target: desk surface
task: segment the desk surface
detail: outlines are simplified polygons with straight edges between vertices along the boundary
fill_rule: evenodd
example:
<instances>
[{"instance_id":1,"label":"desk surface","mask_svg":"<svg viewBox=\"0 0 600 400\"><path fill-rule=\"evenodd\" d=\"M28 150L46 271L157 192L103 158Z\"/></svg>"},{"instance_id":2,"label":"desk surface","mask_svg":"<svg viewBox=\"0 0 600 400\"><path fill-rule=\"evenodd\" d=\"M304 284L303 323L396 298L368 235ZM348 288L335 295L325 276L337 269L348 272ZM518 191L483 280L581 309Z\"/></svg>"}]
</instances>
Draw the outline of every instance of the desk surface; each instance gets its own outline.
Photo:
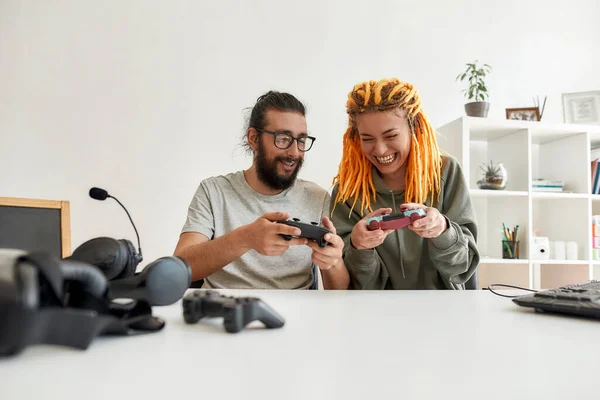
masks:
<instances>
[{"instance_id":1,"label":"desk surface","mask_svg":"<svg viewBox=\"0 0 600 400\"><path fill-rule=\"evenodd\" d=\"M596 371L600 346L600 322L541 314L516 306L510 299L498 297L487 291L388 291L384 292L354 291L224 291L234 295L252 294L260 297L285 317L287 325L277 330L251 329L235 334L225 333L218 319L188 326L183 322L180 304L155 308L154 313L168 322L162 332L133 337L98 337L86 351L50 346L29 347L14 359L0 359L0 398L8 400L52 398L85 400L100 399L198 399L245 398L295 399L303 398L386 399L511 399L515 398L562 399L585 395L597 399Z\"/></svg>"}]
</instances>

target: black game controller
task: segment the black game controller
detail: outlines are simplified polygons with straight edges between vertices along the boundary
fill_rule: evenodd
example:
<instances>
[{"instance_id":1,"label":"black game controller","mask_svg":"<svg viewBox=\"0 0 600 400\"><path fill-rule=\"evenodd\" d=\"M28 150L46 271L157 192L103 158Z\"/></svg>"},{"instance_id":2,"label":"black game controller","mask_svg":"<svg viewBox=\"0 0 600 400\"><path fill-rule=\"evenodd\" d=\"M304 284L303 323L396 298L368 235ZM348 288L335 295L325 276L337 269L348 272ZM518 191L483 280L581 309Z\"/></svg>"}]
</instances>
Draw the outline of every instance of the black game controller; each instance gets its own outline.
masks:
<instances>
[{"instance_id":1,"label":"black game controller","mask_svg":"<svg viewBox=\"0 0 600 400\"><path fill-rule=\"evenodd\" d=\"M230 333L236 333L240 331L248 324L254 321L260 321L269 329L282 327L285 322L283 318L258 298L250 297L240 297L238 298L222 295L214 291L196 290L198 291L189 292L182 298L183 316L186 323L191 324L197 323L201 318L208 317L223 317L225 330Z\"/></svg>"},{"instance_id":2,"label":"black game controller","mask_svg":"<svg viewBox=\"0 0 600 400\"><path fill-rule=\"evenodd\" d=\"M323 248L329 243L323 237L328 233L332 232L323 227L319 226L317 222L311 222L311 224L302 223L298 218L293 218L292 220L278 221L278 223L284 224L295 227L299 228L301 230L301 234L297 236L283 235L285 234L280 235L286 240L290 240L293 238L305 238L316 241L320 247Z\"/></svg>"}]
</instances>

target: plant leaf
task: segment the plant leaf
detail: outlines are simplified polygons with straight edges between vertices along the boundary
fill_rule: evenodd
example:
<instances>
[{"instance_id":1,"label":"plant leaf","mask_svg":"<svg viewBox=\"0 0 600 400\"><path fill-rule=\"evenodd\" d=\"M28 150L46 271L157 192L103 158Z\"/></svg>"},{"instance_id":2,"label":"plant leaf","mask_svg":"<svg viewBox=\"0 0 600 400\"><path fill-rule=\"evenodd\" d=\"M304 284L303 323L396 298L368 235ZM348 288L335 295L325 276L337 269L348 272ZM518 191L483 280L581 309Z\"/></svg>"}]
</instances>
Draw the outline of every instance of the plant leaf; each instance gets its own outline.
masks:
<instances>
[{"instance_id":1,"label":"plant leaf","mask_svg":"<svg viewBox=\"0 0 600 400\"><path fill-rule=\"evenodd\" d=\"M484 100L488 95L484 79L491 69L490 64L484 64L480 67L477 66L478 60L464 64L467 66L465 71L457 75L456 80L462 82L466 80L468 81L467 88L461 91L469 100Z\"/></svg>"}]
</instances>

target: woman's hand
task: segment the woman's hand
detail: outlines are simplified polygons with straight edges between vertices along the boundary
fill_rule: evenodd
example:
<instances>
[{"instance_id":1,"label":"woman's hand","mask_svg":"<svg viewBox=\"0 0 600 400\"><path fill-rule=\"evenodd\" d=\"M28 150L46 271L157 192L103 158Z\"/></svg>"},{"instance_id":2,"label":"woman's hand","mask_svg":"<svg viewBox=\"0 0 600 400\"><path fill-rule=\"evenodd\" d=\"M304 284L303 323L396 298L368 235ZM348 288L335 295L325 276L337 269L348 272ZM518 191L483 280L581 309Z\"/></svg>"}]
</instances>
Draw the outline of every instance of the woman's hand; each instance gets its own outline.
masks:
<instances>
[{"instance_id":1,"label":"woman's hand","mask_svg":"<svg viewBox=\"0 0 600 400\"><path fill-rule=\"evenodd\" d=\"M423 209L427 215L422 218L417 220L407 227L423 238L436 238L448 229L449 227L447 220L436 208L428 207L424 205L415 203L405 203L400 206L400 210L402 211L418 209Z\"/></svg>"},{"instance_id":2,"label":"woman's hand","mask_svg":"<svg viewBox=\"0 0 600 400\"><path fill-rule=\"evenodd\" d=\"M367 228L366 220L375 216L390 214L392 210L391 208L381 208L372 212L356 223L351 233L351 242L354 247L359 250L372 249L380 245L393 230L384 230L380 229L369 231Z\"/></svg>"}]
</instances>

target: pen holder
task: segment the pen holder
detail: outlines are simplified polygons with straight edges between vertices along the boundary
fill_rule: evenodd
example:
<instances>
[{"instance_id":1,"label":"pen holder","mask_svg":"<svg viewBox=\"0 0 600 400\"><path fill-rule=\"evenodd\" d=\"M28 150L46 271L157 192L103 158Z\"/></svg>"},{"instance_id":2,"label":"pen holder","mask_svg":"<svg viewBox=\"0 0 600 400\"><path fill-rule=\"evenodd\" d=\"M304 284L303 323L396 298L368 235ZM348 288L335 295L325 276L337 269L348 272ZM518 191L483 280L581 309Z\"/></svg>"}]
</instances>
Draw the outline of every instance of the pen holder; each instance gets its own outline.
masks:
<instances>
[{"instance_id":1,"label":"pen holder","mask_svg":"<svg viewBox=\"0 0 600 400\"><path fill-rule=\"evenodd\" d=\"M502 240L502 258L505 259L518 259L519 257L519 241L514 241Z\"/></svg>"}]
</instances>

